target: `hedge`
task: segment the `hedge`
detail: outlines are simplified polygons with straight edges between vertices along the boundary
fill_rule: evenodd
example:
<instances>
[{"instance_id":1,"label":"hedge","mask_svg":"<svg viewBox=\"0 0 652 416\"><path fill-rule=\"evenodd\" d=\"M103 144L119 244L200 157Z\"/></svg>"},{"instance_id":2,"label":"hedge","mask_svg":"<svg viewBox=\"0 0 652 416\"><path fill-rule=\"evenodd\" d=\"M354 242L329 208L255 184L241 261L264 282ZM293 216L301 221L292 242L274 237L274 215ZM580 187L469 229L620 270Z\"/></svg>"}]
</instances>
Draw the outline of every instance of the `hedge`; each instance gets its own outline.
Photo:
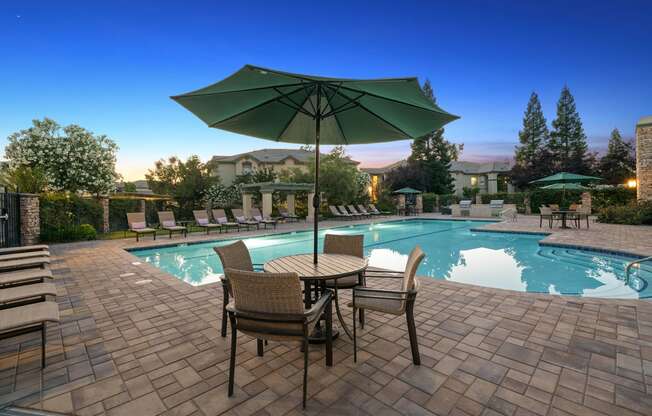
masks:
<instances>
[{"instance_id":1,"label":"hedge","mask_svg":"<svg viewBox=\"0 0 652 416\"><path fill-rule=\"evenodd\" d=\"M595 189L591 190L592 200L592 207L595 212L597 212L604 208L618 206L628 205L636 201L636 188L632 189L623 187L611 187L607 188Z\"/></svg>"},{"instance_id":2,"label":"hedge","mask_svg":"<svg viewBox=\"0 0 652 416\"><path fill-rule=\"evenodd\" d=\"M103 211L101 205L97 199L81 197L73 194L57 193L46 193L39 196L40 208L40 214L41 242L56 242L73 241L83 239L93 239L97 229L101 228L103 220Z\"/></svg>"},{"instance_id":3,"label":"hedge","mask_svg":"<svg viewBox=\"0 0 652 416\"><path fill-rule=\"evenodd\" d=\"M601 208L598 214L598 222L605 223L636 225L652 225L652 202L633 202L623 205L608 206Z\"/></svg>"},{"instance_id":4,"label":"hedge","mask_svg":"<svg viewBox=\"0 0 652 416\"><path fill-rule=\"evenodd\" d=\"M423 211L426 212L435 212L437 195L433 193L423 193L422 195Z\"/></svg>"}]
</instances>

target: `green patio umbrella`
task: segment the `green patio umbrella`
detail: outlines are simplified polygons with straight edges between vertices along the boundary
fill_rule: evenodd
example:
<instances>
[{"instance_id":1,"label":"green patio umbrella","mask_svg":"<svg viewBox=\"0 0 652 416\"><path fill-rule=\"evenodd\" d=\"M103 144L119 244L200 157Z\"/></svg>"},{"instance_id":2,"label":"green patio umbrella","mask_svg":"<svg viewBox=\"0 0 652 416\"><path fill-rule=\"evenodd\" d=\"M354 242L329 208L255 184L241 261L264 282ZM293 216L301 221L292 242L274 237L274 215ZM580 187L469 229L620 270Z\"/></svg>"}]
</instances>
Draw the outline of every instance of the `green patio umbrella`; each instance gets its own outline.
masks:
<instances>
[{"instance_id":1,"label":"green patio umbrella","mask_svg":"<svg viewBox=\"0 0 652 416\"><path fill-rule=\"evenodd\" d=\"M421 194L422 192L418 190L409 187L406 187L402 188L393 192L395 194Z\"/></svg>"},{"instance_id":2,"label":"green patio umbrella","mask_svg":"<svg viewBox=\"0 0 652 416\"><path fill-rule=\"evenodd\" d=\"M531 184L552 183L572 183L589 182L593 182L603 180L599 177L583 175L565 172L561 172L550 176L535 180L530 182Z\"/></svg>"},{"instance_id":3,"label":"green patio umbrella","mask_svg":"<svg viewBox=\"0 0 652 416\"><path fill-rule=\"evenodd\" d=\"M541 187L541 189L552 190L562 190L562 204L565 205L565 196L567 190L587 190L591 188L589 188L577 183L572 183L558 182L553 184Z\"/></svg>"},{"instance_id":4,"label":"green patio umbrella","mask_svg":"<svg viewBox=\"0 0 652 416\"><path fill-rule=\"evenodd\" d=\"M424 95L416 78L396 78L365 80L333 78L296 74L247 65L234 74L219 82L197 90L171 98L193 113L209 126L237 133L280 142L315 145L315 197L312 204L315 208L314 229L314 262L317 263L319 195L319 144L344 145L393 141L420 137L437 129L459 117L442 110Z\"/></svg>"}]
</instances>

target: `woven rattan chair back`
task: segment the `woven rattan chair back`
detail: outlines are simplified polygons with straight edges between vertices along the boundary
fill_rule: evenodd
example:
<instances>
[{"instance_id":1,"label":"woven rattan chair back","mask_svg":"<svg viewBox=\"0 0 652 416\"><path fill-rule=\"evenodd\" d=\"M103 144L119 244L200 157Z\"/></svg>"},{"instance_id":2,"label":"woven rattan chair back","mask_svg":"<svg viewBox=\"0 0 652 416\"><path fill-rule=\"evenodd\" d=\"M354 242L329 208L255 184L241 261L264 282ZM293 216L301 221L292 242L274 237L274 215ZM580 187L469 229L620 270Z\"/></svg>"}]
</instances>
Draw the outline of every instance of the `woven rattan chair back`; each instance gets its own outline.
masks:
<instances>
[{"instance_id":1,"label":"woven rattan chair back","mask_svg":"<svg viewBox=\"0 0 652 416\"><path fill-rule=\"evenodd\" d=\"M417 245L411 252L409 256L404 274L402 285L402 291L411 291L416 290L418 286L415 284L416 278L416 274L418 267L425 256L425 255L419 246Z\"/></svg>"},{"instance_id":2,"label":"woven rattan chair back","mask_svg":"<svg viewBox=\"0 0 652 416\"><path fill-rule=\"evenodd\" d=\"M225 272L232 286L235 309L263 314L302 314L304 310L300 280L297 273L264 273L238 270L227 268Z\"/></svg>"},{"instance_id":3,"label":"woven rattan chair back","mask_svg":"<svg viewBox=\"0 0 652 416\"><path fill-rule=\"evenodd\" d=\"M224 246L217 246L213 248L219 257L224 270L229 269L233 269L245 271L254 271L250 254L245 244L241 239L231 244Z\"/></svg>"},{"instance_id":4,"label":"woven rattan chair back","mask_svg":"<svg viewBox=\"0 0 652 416\"><path fill-rule=\"evenodd\" d=\"M364 258L364 235L349 235L327 234L326 233L324 241L324 246L323 250L325 254L336 254L349 255L361 258Z\"/></svg>"}]
</instances>

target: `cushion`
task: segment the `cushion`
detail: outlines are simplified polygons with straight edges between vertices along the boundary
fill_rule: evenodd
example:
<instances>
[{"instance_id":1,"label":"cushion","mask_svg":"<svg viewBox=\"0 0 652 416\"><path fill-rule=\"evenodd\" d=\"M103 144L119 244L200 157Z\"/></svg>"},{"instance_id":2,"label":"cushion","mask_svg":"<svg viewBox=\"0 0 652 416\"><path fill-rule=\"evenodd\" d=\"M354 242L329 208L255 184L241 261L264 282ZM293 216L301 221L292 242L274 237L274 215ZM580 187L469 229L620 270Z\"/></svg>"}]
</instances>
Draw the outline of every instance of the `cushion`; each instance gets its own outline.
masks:
<instances>
[{"instance_id":1,"label":"cushion","mask_svg":"<svg viewBox=\"0 0 652 416\"><path fill-rule=\"evenodd\" d=\"M146 223L144 222L135 222L133 223L132 224L132 229L141 229L146 228Z\"/></svg>"},{"instance_id":2,"label":"cushion","mask_svg":"<svg viewBox=\"0 0 652 416\"><path fill-rule=\"evenodd\" d=\"M169 221L163 221L162 224L163 227L175 227L176 225L175 221L171 220L167 220Z\"/></svg>"},{"instance_id":3,"label":"cushion","mask_svg":"<svg viewBox=\"0 0 652 416\"><path fill-rule=\"evenodd\" d=\"M209 222L208 218L200 218L196 220L199 225L205 225L209 224Z\"/></svg>"}]
</instances>

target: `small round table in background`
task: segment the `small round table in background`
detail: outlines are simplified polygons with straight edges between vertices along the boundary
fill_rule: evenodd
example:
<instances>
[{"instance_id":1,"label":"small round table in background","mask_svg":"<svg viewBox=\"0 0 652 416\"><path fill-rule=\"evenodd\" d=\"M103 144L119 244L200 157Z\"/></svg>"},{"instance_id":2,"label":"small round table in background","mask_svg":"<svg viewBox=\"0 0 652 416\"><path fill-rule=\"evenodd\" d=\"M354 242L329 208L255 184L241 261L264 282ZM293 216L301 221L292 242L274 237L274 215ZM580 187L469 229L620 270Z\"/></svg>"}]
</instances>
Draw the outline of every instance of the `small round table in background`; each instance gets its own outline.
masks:
<instances>
[{"instance_id":1,"label":"small round table in background","mask_svg":"<svg viewBox=\"0 0 652 416\"><path fill-rule=\"evenodd\" d=\"M311 295L313 287L319 289L324 290L326 280L336 279L344 277L363 273L369 264L366 259L348 255L332 254L318 254L318 264L313 264L313 254L300 254L288 256L278 258L265 263L263 267L265 272L272 273L281 273L296 272L304 283L305 287L304 294L304 303L307 310L313 305L313 300ZM343 320L340 313L338 313L338 319L343 328L350 337L350 332ZM311 337L313 341L322 341L323 337L319 336ZM336 331L333 331L333 338L336 338Z\"/></svg>"}]
</instances>

